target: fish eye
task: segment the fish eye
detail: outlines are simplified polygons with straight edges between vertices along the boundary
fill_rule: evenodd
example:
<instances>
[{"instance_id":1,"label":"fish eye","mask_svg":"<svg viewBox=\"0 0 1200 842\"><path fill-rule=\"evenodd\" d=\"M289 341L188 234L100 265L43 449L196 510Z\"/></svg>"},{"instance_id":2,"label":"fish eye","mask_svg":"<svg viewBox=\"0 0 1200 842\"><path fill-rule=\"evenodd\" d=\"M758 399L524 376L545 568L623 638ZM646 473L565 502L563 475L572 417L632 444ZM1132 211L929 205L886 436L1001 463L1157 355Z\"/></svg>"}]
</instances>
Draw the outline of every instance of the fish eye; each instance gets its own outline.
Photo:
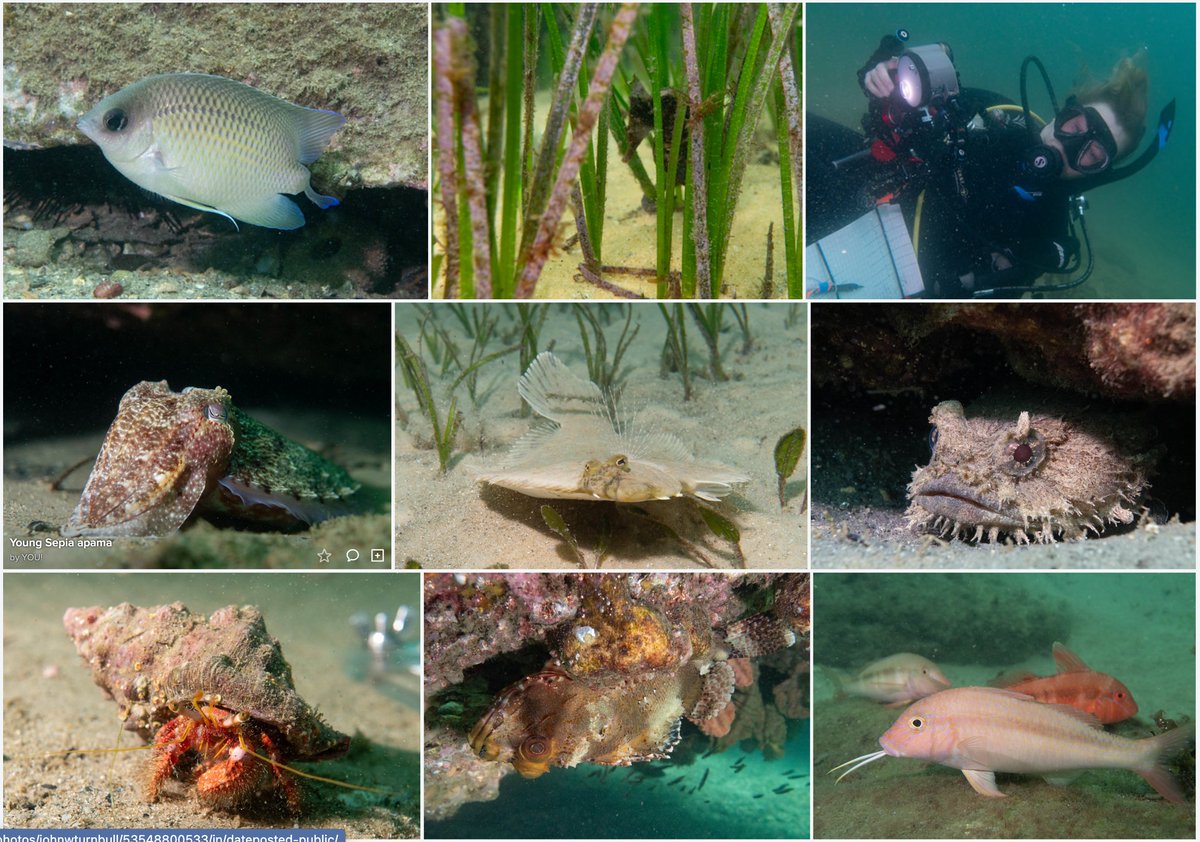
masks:
<instances>
[{"instance_id":1,"label":"fish eye","mask_svg":"<svg viewBox=\"0 0 1200 842\"><path fill-rule=\"evenodd\" d=\"M1115 694L1117 699L1122 699L1122 701L1125 697L1125 695L1123 692L1119 691Z\"/></svg>"},{"instance_id":2,"label":"fish eye","mask_svg":"<svg viewBox=\"0 0 1200 842\"><path fill-rule=\"evenodd\" d=\"M910 720L910 724L913 729L919 730L923 727L924 723L923 719L919 717L915 717Z\"/></svg>"},{"instance_id":3,"label":"fish eye","mask_svg":"<svg viewBox=\"0 0 1200 842\"><path fill-rule=\"evenodd\" d=\"M122 109L111 109L104 115L102 123L109 132L119 132L124 130L128 124L127 115Z\"/></svg>"},{"instance_id":4,"label":"fish eye","mask_svg":"<svg viewBox=\"0 0 1200 842\"><path fill-rule=\"evenodd\" d=\"M1020 478L1033 473L1043 462L1047 454L1046 440L1036 430L1030 429L1026 435L1022 436L1005 433L998 440L995 452L997 467L1009 476Z\"/></svg>"},{"instance_id":5,"label":"fish eye","mask_svg":"<svg viewBox=\"0 0 1200 842\"><path fill-rule=\"evenodd\" d=\"M531 736L524 741L520 747L520 753L523 757L533 759L540 759L546 757L550 751L550 745L548 740L543 736Z\"/></svg>"}]
</instances>

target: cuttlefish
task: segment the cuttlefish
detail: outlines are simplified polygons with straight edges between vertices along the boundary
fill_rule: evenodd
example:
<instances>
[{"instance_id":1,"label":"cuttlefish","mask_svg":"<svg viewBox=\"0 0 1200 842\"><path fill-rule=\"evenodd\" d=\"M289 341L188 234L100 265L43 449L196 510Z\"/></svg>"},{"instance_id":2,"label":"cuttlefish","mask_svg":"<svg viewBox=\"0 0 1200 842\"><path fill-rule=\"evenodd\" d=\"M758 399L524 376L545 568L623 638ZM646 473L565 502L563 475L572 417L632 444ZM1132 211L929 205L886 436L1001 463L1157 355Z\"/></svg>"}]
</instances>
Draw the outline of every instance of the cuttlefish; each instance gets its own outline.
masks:
<instances>
[{"instance_id":1,"label":"cuttlefish","mask_svg":"<svg viewBox=\"0 0 1200 842\"><path fill-rule=\"evenodd\" d=\"M616 402L596 384L575 375L551 352L543 352L531 363L518 382L518 392L541 418L512 448L499 469L479 475L478 481L508 488L533 497L609 501L630 503L688 497L715 502L731 493L736 485L748 482L750 477L724 465L696 460L678 437L666 431L643 432L617 411Z\"/></svg>"}]
</instances>

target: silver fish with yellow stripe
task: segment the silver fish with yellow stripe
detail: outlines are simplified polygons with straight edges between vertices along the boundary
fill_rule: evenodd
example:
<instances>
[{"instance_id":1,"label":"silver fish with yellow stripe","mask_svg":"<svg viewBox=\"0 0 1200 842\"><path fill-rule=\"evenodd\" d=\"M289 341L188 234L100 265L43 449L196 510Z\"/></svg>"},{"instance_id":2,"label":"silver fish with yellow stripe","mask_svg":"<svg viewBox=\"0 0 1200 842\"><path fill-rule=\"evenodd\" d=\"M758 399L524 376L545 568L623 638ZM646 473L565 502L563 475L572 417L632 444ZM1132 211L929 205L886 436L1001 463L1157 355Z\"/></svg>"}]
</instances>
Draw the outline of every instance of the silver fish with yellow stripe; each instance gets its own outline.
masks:
<instances>
[{"instance_id":1,"label":"silver fish with yellow stripe","mask_svg":"<svg viewBox=\"0 0 1200 842\"><path fill-rule=\"evenodd\" d=\"M337 199L313 191L307 166L317 159L345 119L340 113L301 107L234 80L205 74L177 73L150 76L105 98L80 119L77 127L97 144L113 167L139 186L189 207L268 228L295 229L305 225L299 206L285 195L303 193L322 209L339 204Z\"/></svg>"}]
</instances>

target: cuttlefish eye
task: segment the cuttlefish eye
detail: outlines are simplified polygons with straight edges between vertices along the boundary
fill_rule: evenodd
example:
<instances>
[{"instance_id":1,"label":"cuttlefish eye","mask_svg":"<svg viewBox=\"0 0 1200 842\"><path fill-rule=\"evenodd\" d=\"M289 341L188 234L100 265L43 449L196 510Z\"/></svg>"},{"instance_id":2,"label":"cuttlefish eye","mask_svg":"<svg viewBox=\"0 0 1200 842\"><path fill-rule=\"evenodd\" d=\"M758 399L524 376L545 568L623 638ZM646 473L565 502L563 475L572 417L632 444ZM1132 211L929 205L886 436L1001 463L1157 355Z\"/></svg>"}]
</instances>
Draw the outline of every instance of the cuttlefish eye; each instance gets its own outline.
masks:
<instances>
[{"instance_id":1,"label":"cuttlefish eye","mask_svg":"<svg viewBox=\"0 0 1200 842\"><path fill-rule=\"evenodd\" d=\"M122 109L111 109L104 115L102 123L109 132L119 132L124 130L128 124L127 115Z\"/></svg>"},{"instance_id":2,"label":"cuttlefish eye","mask_svg":"<svg viewBox=\"0 0 1200 842\"><path fill-rule=\"evenodd\" d=\"M937 426L931 426L928 436L928 442L931 453L936 449L939 434Z\"/></svg>"},{"instance_id":3,"label":"cuttlefish eye","mask_svg":"<svg viewBox=\"0 0 1200 842\"><path fill-rule=\"evenodd\" d=\"M211 403L206 405L206 415L209 420L218 421L225 421L227 417L227 410L222 404L216 403Z\"/></svg>"}]
</instances>

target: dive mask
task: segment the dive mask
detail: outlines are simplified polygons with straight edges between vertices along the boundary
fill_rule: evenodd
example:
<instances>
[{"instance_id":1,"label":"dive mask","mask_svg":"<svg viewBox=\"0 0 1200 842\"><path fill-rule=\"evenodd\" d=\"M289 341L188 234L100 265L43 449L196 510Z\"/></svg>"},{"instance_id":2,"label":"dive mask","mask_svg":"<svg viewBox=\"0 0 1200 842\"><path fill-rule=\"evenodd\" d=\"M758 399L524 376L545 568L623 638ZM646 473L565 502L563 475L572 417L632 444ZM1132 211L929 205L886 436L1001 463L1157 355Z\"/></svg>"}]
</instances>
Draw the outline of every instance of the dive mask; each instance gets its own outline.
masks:
<instances>
[{"instance_id":1,"label":"dive mask","mask_svg":"<svg viewBox=\"0 0 1200 842\"><path fill-rule=\"evenodd\" d=\"M1054 136L1062 145L1066 155L1066 159L1075 170L1084 174L1100 173L1110 167L1117 155L1117 144L1108 126L1094 107L1080 105L1075 97L1069 97L1063 110L1056 117L1053 129Z\"/></svg>"},{"instance_id":2,"label":"dive mask","mask_svg":"<svg viewBox=\"0 0 1200 842\"><path fill-rule=\"evenodd\" d=\"M1053 134L1062 146L1062 152L1047 144L1035 144L1025 155L1022 170L1040 180L1058 179L1067 163L1080 174L1089 175L1101 173L1110 168L1117 155L1117 145L1108 126L1094 107L1081 105L1072 95L1056 117L1053 126Z\"/></svg>"}]
</instances>

